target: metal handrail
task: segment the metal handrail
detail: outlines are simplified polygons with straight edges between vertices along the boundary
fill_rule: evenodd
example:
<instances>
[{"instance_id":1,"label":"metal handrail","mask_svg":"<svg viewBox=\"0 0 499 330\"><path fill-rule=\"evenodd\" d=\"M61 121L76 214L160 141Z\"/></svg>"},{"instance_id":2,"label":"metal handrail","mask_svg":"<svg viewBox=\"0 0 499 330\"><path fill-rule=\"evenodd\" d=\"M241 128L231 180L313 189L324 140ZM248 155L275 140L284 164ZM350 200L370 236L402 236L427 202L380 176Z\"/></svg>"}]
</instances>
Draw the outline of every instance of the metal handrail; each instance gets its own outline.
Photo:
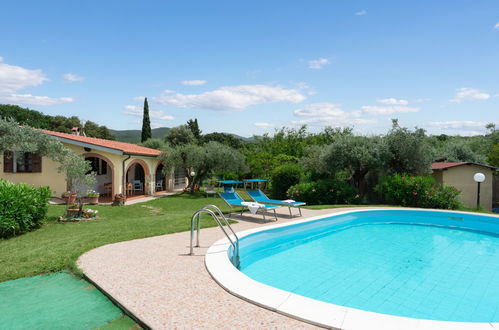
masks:
<instances>
[{"instance_id":1,"label":"metal handrail","mask_svg":"<svg viewBox=\"0 0 499 330\"><path fill-rule=\"evenodd\" d=\"M232 264L238 268L239 268L239 239L226 218L218 207L214 205L208 205L194 212L191 218L191 225L190 248L190 255L194 255L193 247L194 235L195 227L197 227L196 247L199 247L199 241L201 225L200 224L200 216L202 213L206 213L210 214L217 223L233 247ZM229 234L224 228L224 224L220 221L219 216L222 218L225 225L229 228L231 232L234 236L235 240L232 239ZM195 226L195 222L197 218L197 226ZM215 212L212 210L214 208Z\"/></svg>"}]
</instances>

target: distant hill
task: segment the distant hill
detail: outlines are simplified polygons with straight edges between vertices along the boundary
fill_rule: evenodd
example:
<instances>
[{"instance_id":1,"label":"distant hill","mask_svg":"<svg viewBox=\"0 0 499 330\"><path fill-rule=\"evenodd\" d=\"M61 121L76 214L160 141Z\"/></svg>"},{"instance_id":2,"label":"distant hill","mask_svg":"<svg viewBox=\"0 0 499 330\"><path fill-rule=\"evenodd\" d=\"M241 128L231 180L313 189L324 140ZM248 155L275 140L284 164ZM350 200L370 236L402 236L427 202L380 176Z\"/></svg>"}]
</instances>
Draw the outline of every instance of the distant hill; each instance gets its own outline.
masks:
<instances>
[{"instance_id":1,"label":"distant hill","mask_svg":"<svg viewBox=\"0 0 499 330\"><path fill-rule=\"evenodd\" d=\"M119 141L131 143L140 143L141 135L141 130L117 130L109 129L109 132L116 136L116 140ZM162 139L168 132L170 128L166 127L161 127L159 128L152 129L152 137ZM244 137L234 134L228 133L231 135L245 142L250 142L255 141L253 137L248 138Z\"/></svg>"},{"instance_id":2,"label":"distant hill","mask_svg":"<svg viewBox=\"0 0 499 330\"><path fill-rule=\"evenodd\" d=\"M116 130L108 129L115 137L116 135L116 140L124 142L133 143L140 143L141 137L141 130ZM152 137L162 139L166 135L170 128L166 127L161 127L159 128L152 129Z\"/></svg>"}]
</instances>

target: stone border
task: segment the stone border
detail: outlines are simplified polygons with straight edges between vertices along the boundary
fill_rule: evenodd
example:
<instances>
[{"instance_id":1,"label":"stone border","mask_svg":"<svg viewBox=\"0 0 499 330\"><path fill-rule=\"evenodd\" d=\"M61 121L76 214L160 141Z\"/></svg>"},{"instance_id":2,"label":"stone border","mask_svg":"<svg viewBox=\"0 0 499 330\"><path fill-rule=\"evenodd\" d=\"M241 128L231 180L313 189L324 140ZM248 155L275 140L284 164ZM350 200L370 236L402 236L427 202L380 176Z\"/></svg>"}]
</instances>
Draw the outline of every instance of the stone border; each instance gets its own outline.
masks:
<instances>
[{"instance_id":1,"label":"stone border","mask_svg":"<svg viewBox=\"0 0 499 330\"><path fill-rule=\"evenodd\" d=\"M228 250L231 244L226 237L214 243L207 251L205 259L206 268L214 280L228 292L247 301L275 312L315 325L327 328L340 329L475 329L499 329L499 323L481 323L441 321L411 318L371 312L332 304L309 298L263 284L248 277L233 266L228 257ZM369 210L360 210L356 208L351 210L299 220L247 230L237 233L240 238L254 233L271 229L349 213ZM401 210L401 208L377 208L377 210ZM452 212L477 215L474 213L448 210ZM422 209L403 208L409 210L420 210ZM483 215L498 218L497 216L483 214ZM429 211L445 211L429 209Z\"/></svg>"}]
</instances>

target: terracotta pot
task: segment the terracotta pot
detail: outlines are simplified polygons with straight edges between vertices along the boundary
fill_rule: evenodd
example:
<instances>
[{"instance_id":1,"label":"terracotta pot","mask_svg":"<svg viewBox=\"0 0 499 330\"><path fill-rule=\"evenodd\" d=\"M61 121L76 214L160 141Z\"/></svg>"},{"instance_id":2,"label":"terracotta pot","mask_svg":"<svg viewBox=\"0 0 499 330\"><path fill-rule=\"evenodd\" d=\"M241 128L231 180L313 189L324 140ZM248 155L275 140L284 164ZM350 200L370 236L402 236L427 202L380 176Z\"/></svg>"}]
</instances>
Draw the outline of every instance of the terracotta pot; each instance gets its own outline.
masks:
<instances>
[{"instance_id":1,"label":"terracotta pot","mask_svg":"<svg viewBox=\"0 0 499 330\"><path fill-rule=\"evenodd\" d=\"M71 218L72 217L76 217L78 215L79 209L67 209L66 212L67 216Z\"/></svg>"},{"instance_id":2,"label":"terracotta pot","mask_svg":"<svg viewBox=\"0 0 499 330\"><path fill-rule=\"evenodd\" d=\"M77 194L72 194L68 196L63 197L66 202L66 204L74 204L76 200L77 196Z\"/></svg>"},{"instance_id":3,"label":"terracotta pot","mask_svg":"<svg viewBox=\"0 0 499 330\"><path fill-rule=\"evenodd\" d=\"M99 196L87 196L86 199L87 203L90 204L95 205L99 203Z\"/></svg>"}]
</instances>

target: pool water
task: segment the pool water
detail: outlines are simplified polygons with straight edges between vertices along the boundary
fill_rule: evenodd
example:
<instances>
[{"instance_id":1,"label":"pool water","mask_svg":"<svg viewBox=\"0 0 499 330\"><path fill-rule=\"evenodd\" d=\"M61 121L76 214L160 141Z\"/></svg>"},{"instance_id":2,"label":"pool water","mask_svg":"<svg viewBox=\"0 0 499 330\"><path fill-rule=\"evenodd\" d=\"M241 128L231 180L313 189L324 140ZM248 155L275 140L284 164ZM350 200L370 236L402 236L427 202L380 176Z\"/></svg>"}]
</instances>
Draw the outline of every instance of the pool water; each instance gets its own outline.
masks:
<instances>
[{"instance_id":1,"label":"pool water","mask_svg":"<svg viewBox=\"0 0 499 330\"><path fill-rule=\"evenodd\" d=\"M300 236L296 239L288 239L285 244L274 244L275 248L254 249L251 254L242 254L241 271L248 276L265 284L311 298L335 304L369 311L408 317L446 321L499 322L499 236L493 233L417 224L367 223L330 230L318 235Z\"/></svg>"}]
</instances>

